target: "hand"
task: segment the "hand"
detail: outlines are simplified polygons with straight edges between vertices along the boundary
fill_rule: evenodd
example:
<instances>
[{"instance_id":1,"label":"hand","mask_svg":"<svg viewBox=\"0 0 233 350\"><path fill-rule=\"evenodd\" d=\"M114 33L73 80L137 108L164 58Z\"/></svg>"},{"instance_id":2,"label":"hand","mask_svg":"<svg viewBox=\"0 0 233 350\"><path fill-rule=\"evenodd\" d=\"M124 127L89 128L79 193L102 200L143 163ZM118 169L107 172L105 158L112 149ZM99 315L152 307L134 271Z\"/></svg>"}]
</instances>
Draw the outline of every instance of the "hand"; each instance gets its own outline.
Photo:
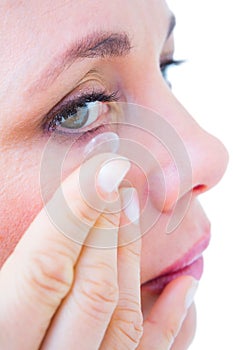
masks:
<instances>
[{"instance_id":1,"label":"hand","mask_svg":"<svg viewBox=\"0 0 233 350\"><path fill-rule=\"evenodd\" d=\"M129 162L116 160L116 155L105 154L88 160L82 167L82 172L89 174L82 183L87 201L83 198L81 190L77 185L77 179L80 169L71 174L62 184L62 189L67 202L78 219L76 223L77 236L85 242L95 242L100 232L104 230L111 230L111 242L116 245L124 240L123 224L129 224L128 234L139 238L132 243L113 249L99 249L75 242L61 233L58 227L51 222L46 210L59 207L59 190L55 194L46 207L42 209L19 242L15 250L3 266L0 273L0 348L5 350L68 349L96 350L115 349L152 349L166 350L170 348L181 326L190 305L190 298L187 304L187 297L193 284L192 277L184 277L171 283L164 291L155 304L147 320L143 323L140 300L140 260L141 242L139 225L135 219L131 225L129 221L137 217L137 195L135 189L120 189L120 199L115 199L116 194L114 190L130 168ZM110 214L113 198L116 207L126 200L132 194L135 202L131 209L120 214L119 210ZM68 212L59 211L59 222L69 222ZM102 196L95 196L94 176L89 175L98 173L97 184ZM99 170L105 160L112 159L105 171ZM112 176L108 177L110 169ZM88 203L94 204L92 208Z\"/></svg>"}]
</instances>

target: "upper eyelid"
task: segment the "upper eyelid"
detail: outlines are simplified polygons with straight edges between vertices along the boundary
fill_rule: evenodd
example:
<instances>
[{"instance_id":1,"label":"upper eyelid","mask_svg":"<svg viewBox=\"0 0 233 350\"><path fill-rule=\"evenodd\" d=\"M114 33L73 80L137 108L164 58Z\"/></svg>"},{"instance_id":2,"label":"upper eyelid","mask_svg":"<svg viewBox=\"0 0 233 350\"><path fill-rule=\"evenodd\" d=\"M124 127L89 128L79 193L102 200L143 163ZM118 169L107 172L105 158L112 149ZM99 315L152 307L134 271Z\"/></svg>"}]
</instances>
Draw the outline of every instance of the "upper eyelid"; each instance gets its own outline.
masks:
<instances>
[{"instance_id":1,"label":"upper eyelid","mask_svg":"<svg viewBox=\"0 0 233 350\"><path fill-rule=\"evenodd\" d=\"M71 92L70 92L59 102L53 107L51 109L46 115L47 120L51 118L56 116L58 113L72 105L72 103L77 103L77 102L80 98L84 98L90 94L95 92L94 88L93 87L92 92L85 89L83 93L83 91L79 92L77 96L72 96L69 100L68 97L73 93ZM171 55L167 55L162 58L161 58L159 63L160 67L162 65L176 64L179 64L179 61L176 61L172 59ZM103 94L107 94L107 92L103 89L99 89L99 93ZM119 98L119 91L116 91L116 95L118 95L118 100Z\"/></svg>"},{"instance_id":2,"label":"upper eyelid","mask_svg":"<svg viewBox=\"0 0 233 350\"><path fill-rule=\"evenodd\" d=\"M174 58L174 57L175 52L173 48L172 50L170 50L166 52L162 51L159 58L159 62L163 62L168 61Z\"/></svg>"},{"instance_id":3,"label":"upper eyelid","mask_svg":"<svg viewBox=\"0 0 233 350\"><path fill-rule=\"evenodd\" d=\"M173 65L179 65L186 62L186 60L180 59L180 60L172 58L165 60L160 62L160 66Z\"/></svg>"},{"instance_id":4,"label":"upper eyelid","mask_svg":"<svg viewBox=\"0 0 233 350\"><path fill-rule=\"evenodd\" d=\"M58 106L58 110L52 111L51 115L47 114L46 119L47 119L44 123L44 129L48 129L52 128L52 122L56 123L55 119L58 118L62 116L62 114L66 114L68 109L76 108L83 104L83 106L87 103L96 101L105 102L111 102L118 101L120 96L118 90L114 91L111 93L107 93L103 90L102 92L95 92L86 94L82 94L77 98L73 98L70 100L66 101L61 105ZM92 96L93 100L87 101L88 96L89 97ZM69 117L68 115L67 118Z\"/></svg>"},{"instance_id":5,"label":"upper eyelid","mask_svg":"<svg viewBox=\"0 0 233 350\"><path fill-rule=\"evenodd\" d=\"M94 102L92 101L88 101L88 98L94 96L96 97L96 101L98 101L98 97L103 96L105 96L110 99L111 98L112 100L116 99L117 101L118 97L118 90L114 91L111 93L109 93L105 90L100 91L98 92L93 90L92 92L88 93L80 93L80 95L75 97L73 97L69 100L65 101L64 100L62 104L58 105L57 112L54 114L56 114L63 109L77 105L78 103L81 104L83 103L84 104L88 102ZM102 98L101 101L103 101L104 102Z\"/></svg>"},{"instance_id":6,"label":"upper eyelid","mask_svg":"<svg viewBox=\"0 0 233 350\"><path fill-rule=\"evenodd\" d=\"M60 111L61 113L63 109L64 110L72 104L72 101L76 101L81 98L86 93L87 96L88 94L88 89L84 89L84 90L78 92L76 96L68 97L73 94L70 92L66 95L53 107L50 110L45 116L43 124L47 123L49 119L51 119L56 116ZM165 66L170 64L174 64L177 65L183 62L184 61L173 60L173 58L174 52L171 52L164 55L162 54L159 61L159 66L163 65ZM105 92L103 87L97 89L101 93L107 93ZM87 83L89 81L84 81L83 84ZM96 90L93 88L92 87L92 91ZM82 86L82 83L79 85ZM89 92L90 94L90 89Z\"/></svg>"},{"instance_id":7,"label":"upper eyelid","mask_svg":"<svg viewBox=\"0 0 233 350\"><path fill-rule=\"evenodd\" d=\"M80 91L76 94L75 95L74 90L68 93L57 103L46 113L45 118L46 119L52 118L53 117L63 109L65 109L69 104L71 105L73 100L74 103L76 101L86 94L86 95L89 94L94 91L94 89L91 90L85 89L81 91ZM100 88L95 90L97 92L102 93L105 91L103 88L101 90ZM72 97L72 93L74 94Z\"/></svg>"},{"instance_id":8,"label":"upper eyelid","mask_svg":"<svg viewBox=\"0 0 233 350\"><path fill-rule=\"evenodd\" d=\"M101 92L105 90L109 90L110 91L111 86L108 86L107 82L101 75L101 79L100 80L100 75L98 71L95 69L91 69L83 75L76 84L72 86L70 90L65 94L62 96L60 96L59 100L52 106L46 114L46 115L50 115L54 113L51 112L54 111L59 110L62 105L66 106L66 100L77 99L86 93L87 94L94 90L97 91ZM98 84L98 88L94 87L90 88L90 86L84 86L89 83L93 84L95 81L97 86ZM73 94L73 97L69 97L72 96Z\"/></svg>"}]
</instances>

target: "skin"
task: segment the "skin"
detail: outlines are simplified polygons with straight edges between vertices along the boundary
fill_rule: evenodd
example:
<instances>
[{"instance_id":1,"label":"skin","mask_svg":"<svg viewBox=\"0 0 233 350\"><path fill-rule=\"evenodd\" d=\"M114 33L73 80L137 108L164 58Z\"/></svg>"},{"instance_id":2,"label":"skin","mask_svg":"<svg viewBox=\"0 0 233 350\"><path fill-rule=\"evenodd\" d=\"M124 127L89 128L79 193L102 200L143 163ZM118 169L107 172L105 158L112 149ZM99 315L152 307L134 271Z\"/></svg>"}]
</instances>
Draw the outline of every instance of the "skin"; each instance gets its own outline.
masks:
<instances>
[{"instance_id":1,"label":"skin","mask_svg":"<svg viewBox=\"0 0 233 350\"><path fill-rule=\"evenodd\" d=\"M171 156L151 139L146 140L146 145L160 163L164 172L167 194L162 207L160 195L157 191L160 186L160 179L155 168L150 169L148 176L154 184L150 194L149 208L152 214L162 213L155 229L143 236L140 265L141 284L159 275L168 267L187 252L204 237L209 229L209 222L196 197L201 193L208 190L218 183L225 171L228 159L227 152L220 141L202 129L175 98L161 74L159 68L160 59L166 57L171 58L174 50L173 35L166 39L171 13L163 0L134 0L133 11L131 2L119 0L113 1L102 0L95 2L86 0L85 2L73 1L52 3L47 1L2 1L0 5L0 52L5 53L1 55L0 74L1 78L0 93L0 104L1 108L0 129L1 170L0 179L0 263L2 267L19 241L43 207L40 191L40 161L46 144L50 135L45 133L43 127L43 118L63 97L76 91L81 92L84 88L102 87L111 92L117 88L120 92L120 100L137 104L158 112L178 133L189 155L193 174L191 186L186 189L186 193L192 193L191 204L181 224L169 237L163 233L177 198L179 184ZM73 62L52 82L46 88L43 84L35 89L35 82L52 58L62 51L68 42L81 38L100 28L106 31L127 32L132 40L133 50L128 54L121 57L90 58ZM194 334L195 326L195 311L192 305L173 345L173 349L186 349ZM126 177L138 191L140 205L145 201L145 182L142 176L135 177L136 170L132 168ZM69 154L63 175L64 179L80 166L75 157L75 152L86 145L78 146ZM142 293L142 304L144 319L149 314L157 298L147 293ZM189 175L183 168L182 178L184 182ZM53 182L52 171L48 178L48 188ZM60 149L65 146L61 142L56 146ZM143 26L138 24L143 18ZM131 139L136 136L132 132Z\"/></svg>"}]
</instances>

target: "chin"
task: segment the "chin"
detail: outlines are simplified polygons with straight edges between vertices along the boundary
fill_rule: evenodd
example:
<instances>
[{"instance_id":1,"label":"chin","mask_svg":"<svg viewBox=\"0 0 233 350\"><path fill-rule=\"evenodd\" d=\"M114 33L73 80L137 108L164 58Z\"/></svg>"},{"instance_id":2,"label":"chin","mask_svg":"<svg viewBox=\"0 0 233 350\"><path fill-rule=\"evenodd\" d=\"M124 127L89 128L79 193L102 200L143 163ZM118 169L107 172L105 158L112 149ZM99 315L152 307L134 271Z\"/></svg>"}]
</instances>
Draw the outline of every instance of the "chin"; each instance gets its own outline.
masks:
<instances>
[{"instance_id":1,"label":"chin","mask_svg":"<svg viewBox=\"0 0 233 350\"><path fill-rule=\"evenodd\" d=\"M178 335L171 349L174 350L184 350L188 349L194 338L196 330L196 311L195 304L193 303L188 311L187 315L185 319ZM158 298L160 296L158 295L152 295L144 294L142 290L141 300L143 317L144 321Z\"/></svg>"}]
</instances>

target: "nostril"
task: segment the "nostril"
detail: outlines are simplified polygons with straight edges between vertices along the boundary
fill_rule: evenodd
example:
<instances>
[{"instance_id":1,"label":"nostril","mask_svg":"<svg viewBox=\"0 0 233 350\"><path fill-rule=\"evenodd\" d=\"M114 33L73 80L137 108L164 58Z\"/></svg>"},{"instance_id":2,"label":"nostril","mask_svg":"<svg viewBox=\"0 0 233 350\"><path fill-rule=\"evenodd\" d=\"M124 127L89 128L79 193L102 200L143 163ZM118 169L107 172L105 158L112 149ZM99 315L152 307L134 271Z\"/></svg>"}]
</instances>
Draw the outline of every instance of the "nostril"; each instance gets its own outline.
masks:
<instances>
[{"instance_id":1,"label":"nostril","mask_svg":"<svg viewBox=\"0 0 233 350\"><path fill-rule=\"evenodd\" d=\"M201 184L196 186L193 188L194 195L195 193L196 195L204 192L208 190L206 189L209 188L205 185Z\"/></svg>"}]
</instances>

